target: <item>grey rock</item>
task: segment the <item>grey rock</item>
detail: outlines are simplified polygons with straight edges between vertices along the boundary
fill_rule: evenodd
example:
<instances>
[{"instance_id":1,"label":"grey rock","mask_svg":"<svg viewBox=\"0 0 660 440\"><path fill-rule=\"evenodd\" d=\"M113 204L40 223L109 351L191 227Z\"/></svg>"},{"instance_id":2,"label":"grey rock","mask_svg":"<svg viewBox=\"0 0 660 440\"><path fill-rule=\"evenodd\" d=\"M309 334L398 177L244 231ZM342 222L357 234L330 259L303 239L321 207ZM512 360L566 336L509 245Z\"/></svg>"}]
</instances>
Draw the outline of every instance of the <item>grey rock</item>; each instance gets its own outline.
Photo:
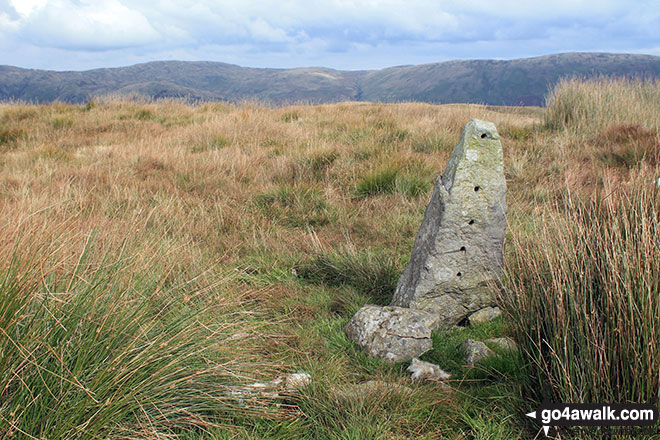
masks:
<instances>
[{"instance_id":1,"label":"grey rock","mask_svg":"<svg viewBox=\"0 0 660 440\"><path fill-rule=\"evenodd\" d=\"M502 148L496 128L492 123L473 119L465 126L459 142L454 149L442 176L437 179L432 196L414 244L411 260L399 280L391 305L428 311L438 315L440 328L448 329L457 324L472 313L494 303L493 283L499 282L502 270L504 237L506 222L506 185L503 169L503 157Z\"/></svg>"},{"instance_id":2,"label":"grey rock","mask_svg":"<svg viewBox=\"0 0 660 440\"><path fill-rule=\"evenodd\" d=\"M351 319L345 328L346 335L365 350L370 356L379 357L391 362L406 360L420 355L432 348L431 332L437 327L437 316L423 311L391 306L385 306L365 305Z\"/></svg>"},{"instance_id":3,"label":"grey rock","mask_svg":"<svg viewBox=\"0 0 660 440\"><path fill-rule=\"evenodd\" d=\"M485 343L471 339L467 339L461 346L466 353L466 358L465 360L468 365L473 366L479 361L494 354L494 353L491 349L487 347Z\"/></svg>"},{"instance_id":4,"label":"grey rock","mask_svg":"<svg viewBox=\"0 0 660 440\"><path fill-rule=\"evenodd\" d=\"M491 338L484 341L485 343L493 345L501 349L505 350L516 351L518 347L515 341L508 337L503 337L501 338Z\"/></svg>"},{"instance_id":5,"label":"grey rock","mask_svg":"<svg viewBox=\"0 0 660 440\"><path fill-rule=\"evenodd\" d=\"M450 374L442 370L438 365L420 360L416 358L413 358L411 364L407 369L407 371L411 372L411 377L413 381L422 381L441 382L451 378Z\"/></svg>"},{"instance_id":6,"label":"grey rock","mask_svg":"<svg viewBox=\"0 0 660 440\"><path fill-rule=\"evenodd\" d=\"M498 307L486 307L476 312L471 314L468 318L470 324L472 325L485 322L490 321L500 316L502 312Z\"/></svg>"}]
</instances>

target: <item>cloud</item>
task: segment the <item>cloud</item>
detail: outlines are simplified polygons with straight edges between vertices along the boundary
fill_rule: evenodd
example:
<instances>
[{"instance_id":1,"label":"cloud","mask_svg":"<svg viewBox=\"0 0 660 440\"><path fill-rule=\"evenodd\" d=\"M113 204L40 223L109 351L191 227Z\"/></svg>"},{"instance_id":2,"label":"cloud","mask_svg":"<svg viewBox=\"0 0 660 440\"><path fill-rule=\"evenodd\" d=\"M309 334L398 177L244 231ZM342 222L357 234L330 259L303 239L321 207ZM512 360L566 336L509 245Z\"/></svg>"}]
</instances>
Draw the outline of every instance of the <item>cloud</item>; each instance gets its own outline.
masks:
<instances>
[{"instance_id":1,"label":"cloud","mask_svg":"<svg viewBox=\"0 0 660 440\"><path fill-rule=\"evenodd\" d=\"M0 43L13 38L14 44L0 45L0 63L44 66L47 59L58 60L63 50L77 56L59 61L58 66L67 62L81 66L125 65L133 62L176 58L226 61L244 65L288 67L307 65L359 68L438 61L457 58L507 58L570 51L638 51L644 48L657 48L660 37L660 0L555 0L540 2L523 2L512 0L272 0L247 1L225 0L0 0ZM36 53L43 53L43 59L26 58Z\"/></svg>"},{"instance_id":2,"label":"cloud","mask_svg":"<svg viewBox=\"0 0 660 440\"><path fill-rule=\"evenodd\" d=\"M82 50L105 50L138 46L158 41L159 35L140 11L128 8L117 0L51 0L47 1L33 1L16 8L17 2L13 3L20 16L14 23L17 38L30 42L36 46Z\"/></svg>"}]
</instances>

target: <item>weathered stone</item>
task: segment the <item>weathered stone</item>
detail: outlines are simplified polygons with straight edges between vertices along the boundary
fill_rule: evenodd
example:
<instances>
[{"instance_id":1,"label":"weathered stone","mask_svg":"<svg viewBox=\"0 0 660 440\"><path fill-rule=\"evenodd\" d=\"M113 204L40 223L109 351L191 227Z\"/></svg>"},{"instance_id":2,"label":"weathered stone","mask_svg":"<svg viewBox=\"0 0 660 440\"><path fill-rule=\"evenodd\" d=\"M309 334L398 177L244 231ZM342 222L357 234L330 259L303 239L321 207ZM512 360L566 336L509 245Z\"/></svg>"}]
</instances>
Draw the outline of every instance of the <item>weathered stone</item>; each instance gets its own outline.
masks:
<instances>
[{"instance_id":1,"label":"weathered stone","mask_svg":"<svg viewBox=\"0 0 660 440\"><path fill-rule=\"evenodd\" d=\"M482 342L471 339L467 339L461 346L466 354L466 363L471 366L474 366L478 361L494 354L494 352L490 349Z\"/></svg>"},{"instance_id":2,"label":"weathered stone","mask_svg":"<svg viewBox=\"0 0 660 440\"><path fill-rule=\"evenodd\" d=\"M485 343L493 345L503 350L507 350L514 351L518 349L516 342L512 339L508 337L504 337L500 338L491 338L484 341Z\"/></svg>"},{"instance_id":3,"label":"weathered stone","mask_svg":"<svg viewBox=\"0 0 660 440\"><path fill-rule=\"evenodd\" d=\"M438 365L420 360L416 358L413 358L411 364L406 370L412 373L411 377L413 381L421 380L435 382L441 382L450 378L450 374L442 370Z\"/></svg>"},{"instance_id":4,"label":"weathered stone","mask_svg":"<svg viewBox=\"0 0 660 440\"><path fill-rule=\"evenodd\" d=\"M500 316L502 312L498 307L486 307L476 312L471 314L468 318L469 323L472 325L476 324L490 321Z\"/></svg>"},{"instance_id":5,"label":"weathered stone","mask_svg":"<svg viewBox=\"0 0 660 440\"><path fill-rule=\"evenodd\" d=\"M492 123L473 119L465 126L459 142L454 149L442 177L437 179L432 197L427 209L413 248L411 260L399 280L391 305L424 310L435 314L440 318L440 328L449 328L459 323L472 313L494 303L492 283L499 281L503 259L503 249L506 220L506 206L505 201L506 185L503 170L503 159L502 148L496 128Z\"/></svg>"},{"instance_id":6,"label":"weathered stone","mask_svg":"<svg viewBox=\"0 0 660 440\"><path fill-rule=\"evenodd\" d=\"M369 354L392 362L406 360L420 355L432 348L431 332L437 325L437 316L418 310L389 306L366 305L356 313L345 327L346 334Z\"/></svg>"}]
</instances>

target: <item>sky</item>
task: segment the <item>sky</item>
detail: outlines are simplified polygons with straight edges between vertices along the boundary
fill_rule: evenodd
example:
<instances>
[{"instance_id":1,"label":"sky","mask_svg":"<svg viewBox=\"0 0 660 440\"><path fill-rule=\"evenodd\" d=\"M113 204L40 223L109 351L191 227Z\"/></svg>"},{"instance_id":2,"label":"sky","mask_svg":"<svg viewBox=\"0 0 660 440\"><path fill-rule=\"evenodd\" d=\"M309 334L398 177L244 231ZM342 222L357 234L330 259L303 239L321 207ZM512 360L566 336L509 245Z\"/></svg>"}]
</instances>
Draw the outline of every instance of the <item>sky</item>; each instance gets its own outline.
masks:
<instances>
[{"instance_id":1,"label":"sky","mask_svg":"<svg viewBox=\"0 0 660 440\"><path fill-rule=\"evenodd\" d=\"M375 69L399 65L428 63L459 59L513 59L565 52L594 52L660 54L660 0L366 0L263 0L259 1L221 0L0 0L0 65L56 70L84 70L103 67L117 67L158 60L218 61L252 67L273 67L280 68L318 66L347 70Z\"/></svg>"}]
</instances>

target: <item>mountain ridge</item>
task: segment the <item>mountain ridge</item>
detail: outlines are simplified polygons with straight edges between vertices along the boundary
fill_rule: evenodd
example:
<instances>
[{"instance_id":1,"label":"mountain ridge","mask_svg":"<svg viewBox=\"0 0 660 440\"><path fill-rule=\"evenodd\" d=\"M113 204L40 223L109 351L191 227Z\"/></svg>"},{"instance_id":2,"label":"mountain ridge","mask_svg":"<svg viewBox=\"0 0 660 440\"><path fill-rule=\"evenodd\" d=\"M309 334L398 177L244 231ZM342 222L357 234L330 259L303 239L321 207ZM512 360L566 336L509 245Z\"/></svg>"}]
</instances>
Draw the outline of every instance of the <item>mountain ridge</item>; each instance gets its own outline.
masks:
<instances>
[{"instance_id":1,"label":"mountain ridge","mask_svg":"<svg viewBox=\"0 0 660 440\"><path fill-rule=\"evenodd\" d=\"M272 68L244 67L228 63L207 61L153 61L124 67L102 68L83 71L56 71L0 66L0 101L17 100L39 103L55 102L82 103L99 96L111 94L138 94L153 98L184 98L194 101L230 101L257 100L278 105L297 102L326 103L345 101L399 102L416 101L438 104L451 103L478 103L492 105L542 105L549 87L563 77L622 76L631 77L660 78L660 57L649 55L576 52L507 60L457 60L426 64L397 66L382 69L348 71L322 67Z\"/></svg>"}]
</instances>

